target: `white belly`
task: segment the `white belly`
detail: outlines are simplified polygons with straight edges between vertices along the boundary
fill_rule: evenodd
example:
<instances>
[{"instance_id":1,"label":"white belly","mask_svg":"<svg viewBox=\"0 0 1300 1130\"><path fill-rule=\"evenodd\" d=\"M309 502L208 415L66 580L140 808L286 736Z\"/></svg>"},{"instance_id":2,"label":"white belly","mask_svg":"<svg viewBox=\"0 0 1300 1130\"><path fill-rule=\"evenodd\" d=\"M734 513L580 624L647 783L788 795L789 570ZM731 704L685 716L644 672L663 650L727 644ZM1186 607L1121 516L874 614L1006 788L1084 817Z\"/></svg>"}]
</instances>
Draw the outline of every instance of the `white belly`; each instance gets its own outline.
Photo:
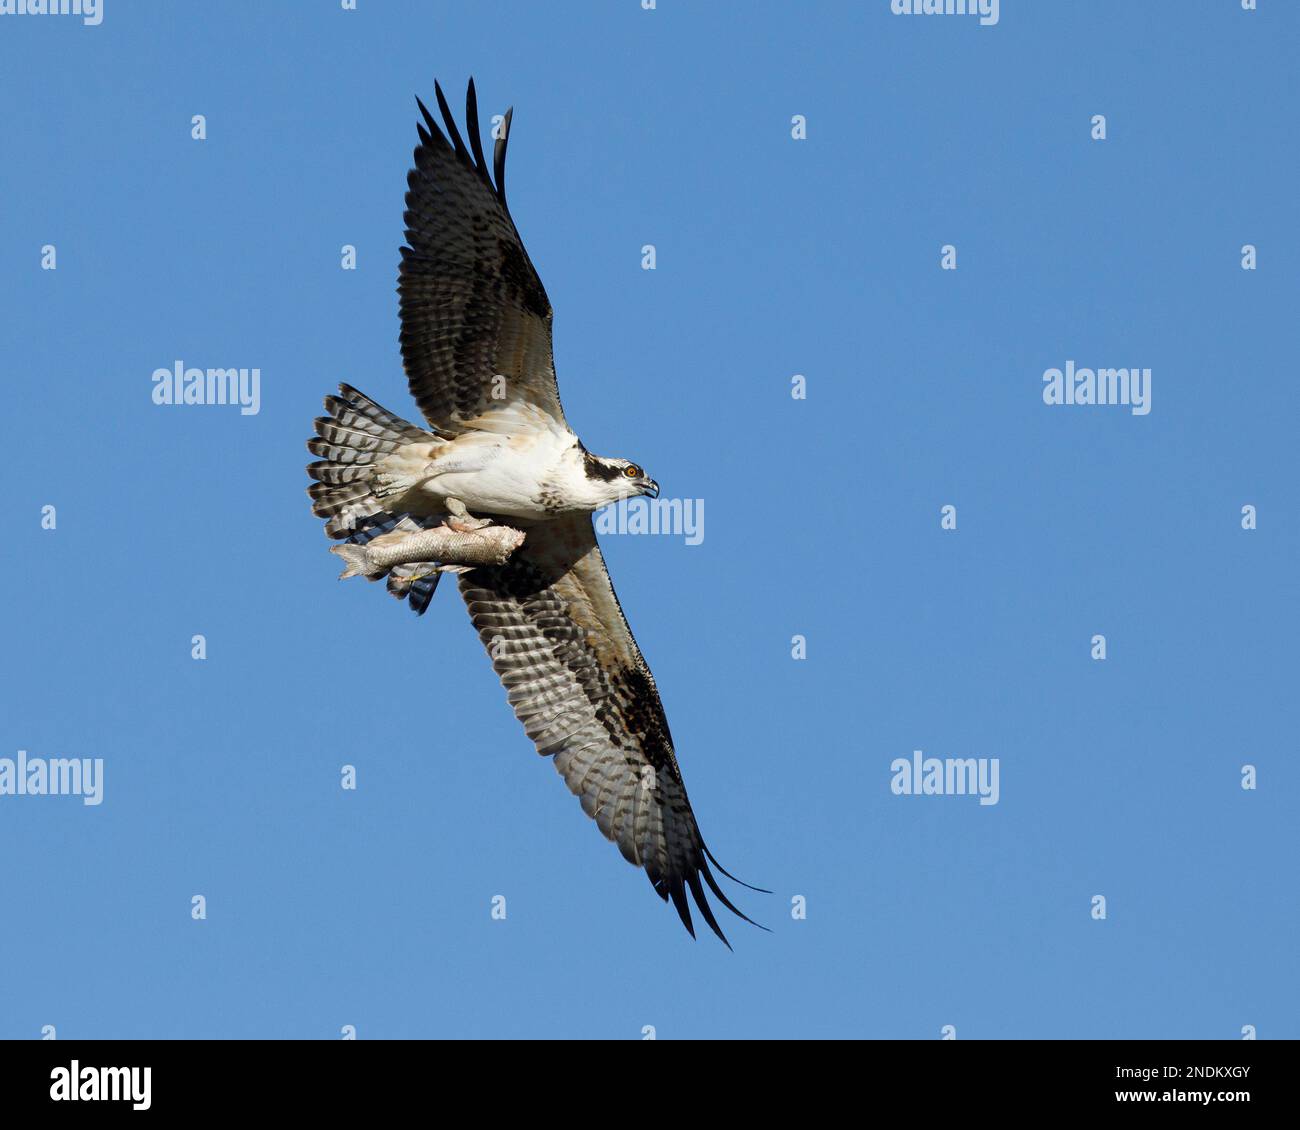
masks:
<instances>
[{"instance_id":1,"label":"white belly","mask_svg":"<svg viewBox=\"0 0 1300 1130\"><path fill-rule=\"evenodd\" d=\"M440 512L448 496L462 501L471 514L493 514L523 519L542 519L555 517L554 503L549 509L545 502L545 486L552 477L565 450L573 445L573 437L544 433L521 437L508 437L474 431L440 447L434 459L424 467L425 477L403 502L412 512Z\"/></svg>"}]
</instances>

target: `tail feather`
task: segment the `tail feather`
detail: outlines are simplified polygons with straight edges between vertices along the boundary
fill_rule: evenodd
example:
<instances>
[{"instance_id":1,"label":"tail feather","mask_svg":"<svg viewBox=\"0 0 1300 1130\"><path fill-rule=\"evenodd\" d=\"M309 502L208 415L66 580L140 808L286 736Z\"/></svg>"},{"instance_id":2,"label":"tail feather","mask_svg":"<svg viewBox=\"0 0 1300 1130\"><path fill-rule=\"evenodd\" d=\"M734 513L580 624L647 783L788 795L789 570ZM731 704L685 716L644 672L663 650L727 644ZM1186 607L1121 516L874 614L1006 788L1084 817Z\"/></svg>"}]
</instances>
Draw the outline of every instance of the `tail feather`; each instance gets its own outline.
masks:
<instances>
[{"instance_id":1,"label":"tail feather","mask_svg":"<svg viewBox=\"0 0 1300 1130\"><path fill-rule=\"evenodd\" d=\"M340 383L340 397L328 396L325 400L326 410L342 426L377 437L417 441L426 437L424 430L389 411L351 386Z\"/></svg>"},{"instance_id":2,"label":"tail feather","mask_svg":"<svg viewBox=\"0 0 1300 1130\"><path fill-rule=\"evenodd\" d=\"M373 495L368 484L360 482L337 485L317 480L307 490L313 501L312 510L318 516L327 519L327 532L333 537L345 537L355 530L369 524L373 517L383 513L383 507Z\"/></svg>"},{"instance_id":3,"label":"tail feather","mask_svg":"<svg viewBox=\"0 0 1300 1130\"><path fill-rule=\"evenodd\" d=\"M385 439L337 425L330 417L318 417L314 424L319 438L308 441L308 449L314 453L339 462L356 463L372 463L398 450L407 441Z\"/></svg>"},{"instance_id":4,"label":"tail feather","mask_svg":"<svg viewBox=\"0 0 1300 1130\"><path fill-rule=\"evenodd\" d=\"M362 546L380 535L397 530L411 532L437 525L442 519L390 513L374 493L369 480L374 464L412 442L428 442L431 433L399 417L347 384L340 384L340 395L325 397L327 415L315 419L316 436L306 442L309 452L321 458L306 468L313 481L308 490L314 514L326 519L326 533L334 539L345 539L345 544L335 548L346 564L344 576L365 575L374 581L386 576L388 591L420 614L426 610L442 572L431 563L405 564L373 574L365 567L365 554L349 548Z\"/></svg>"},{"instance_id":5,"label":"tail feather","mask_svg":"<svg viewBox=\"0 0 1300 1130\"><path fill-rule=\"evenodd\" d=\"M390 412L347 384L340 384L340 396L327 396L324 404L329 415L315 419L316 436L307 442L308 451L322 458L306 468L315 481L309 489L313 512L326 520L327 535L340 540L392 516L369 486L370 465L410 443L429 439L429 433Z\"/></svg>"},{"instance_id":6,"label":"tail feather","mask_svg":"<svg viewBox=\"0 0 1300 1130\"><path fill-rule=\"evenodd\" d=\"M368 466L323 461L309 464L306 471L314 479L322 483L339 486L365 480L369 472Z\"/></svg>"}]
</instances>

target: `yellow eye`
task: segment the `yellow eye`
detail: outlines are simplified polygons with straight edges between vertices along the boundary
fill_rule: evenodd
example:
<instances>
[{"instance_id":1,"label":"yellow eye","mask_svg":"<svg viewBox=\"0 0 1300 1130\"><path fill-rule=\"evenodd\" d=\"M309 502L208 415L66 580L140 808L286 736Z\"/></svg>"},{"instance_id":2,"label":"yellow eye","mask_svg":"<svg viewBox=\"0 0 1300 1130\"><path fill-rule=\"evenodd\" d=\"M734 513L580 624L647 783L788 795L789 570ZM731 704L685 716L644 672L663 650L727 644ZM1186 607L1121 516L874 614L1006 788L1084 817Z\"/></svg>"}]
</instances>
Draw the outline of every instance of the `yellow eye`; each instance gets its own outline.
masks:
<instances>
[{"instance_id":1,"label":"yellow eye","mask_svg":"<svg viewBox=\"0 0 1300 1130\"><path fill-rule=\"evenodd\" d=\"M642 474L642 469L638 466L634 464L629 464L624 470L624 475L629 478L639 478Z\"/></svg>"}]
</instances>

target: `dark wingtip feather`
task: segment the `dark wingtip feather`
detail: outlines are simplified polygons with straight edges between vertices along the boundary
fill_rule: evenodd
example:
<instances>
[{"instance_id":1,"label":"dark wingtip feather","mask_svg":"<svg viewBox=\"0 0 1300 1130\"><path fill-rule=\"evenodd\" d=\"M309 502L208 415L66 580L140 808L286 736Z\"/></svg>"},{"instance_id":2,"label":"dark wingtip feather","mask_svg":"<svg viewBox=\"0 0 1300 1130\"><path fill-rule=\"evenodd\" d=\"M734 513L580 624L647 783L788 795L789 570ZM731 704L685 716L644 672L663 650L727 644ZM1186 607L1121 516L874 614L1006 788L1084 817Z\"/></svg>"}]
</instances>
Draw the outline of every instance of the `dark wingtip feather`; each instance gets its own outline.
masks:
<instances>
[{"instance_id":1,"label":"dark wingtip feather","mask_svg":"<svg viewBox=\"0 0 1300 1130\"><path fill-rule=\"evenodd\" d=\"M427 107L417 94L416 99L417 105L424 119L424 128L417 123L417 127L421 132L422 138L436 136L442 139L442 133Z\"/></svg>"},{"instance_id":2,"label":"dark wingtip feather","mask_svg":"<svg viewBox=\"0 0 1300 1130\"><path fill-rule=\"evenodd\" d=\"M444 94L438 83L435 79L435 95L443 118L447 133L458 155L467 165L472 163L470 155L462 138Z\"/></svg>"},{"instance_id":3,"label":"dark wingtip feather","mask_svg":"<svg viewBox=\"0 0 1300 1130\"><path fill-rule=\"evenodd\" d=\"M481 142L480 129L476 93L473 78L469 78L466 99L466 116L470 142L477 171L489 189L493 188Z\"/></svg>"},{"instance_id":4,"label":"dark wingtip feather","mask_svg":"<svg viewBox=\"0 0 1300 1130\"><path fill-rule=\"evenodd\" d=\"M693 939L697 936L692 922L689 904L686 898L684 886L680 879L668 883L668 893L685 927Z\"/></svg>"},{"instance_id":5,"label":"dark wingtip feather","mask_svg":"<svg viewBox=\"0 0 1300 1130\"><path fill-rule=\"evenodd\" d=\"M733 952L731 945L717 921L708 902L701 885L699 872L689 875L689 881L691 892L698 907L711 929L729 950Z\"/></svg>"},{"instance_id":6,"label":"dark wingtip feather","mask_svg":"<svg viewBox=\"0 0 1300 1130\"><path fill-rule=\"evenodd\" d=\"M766 889L753 886L737 878L724 868L711 853L706 845L701 845L705 854L708 859L718 870L723 875L740 885L758 893L770 894L773 892Z\"/></svg>"},{"instance_id":7,"label":"dark wingtip feather","mask_svg":"<svg viewBox=\"0 0 1300 1130\"><path fill-rule=\"evenodd\" d=\"M513 112L513 107L509 107L504 117L501 134L495 142L493 160L497 195L500 202L508 210L505 191L505 165L508 141Z\"/></svg>"},{"instance_id":8,"label":"dark wingtip feather","mask_svg":"<svg viewBox=\"0 0 1300 1130\"><path fill-rule=\"evenodd\" d=\"M720 887L705 862L700 869L700 873L714 894L727 909L745 921L767 932L771 932L770 929L756 922L735 906L727 897Z\"/></svg>"}]
</instances>

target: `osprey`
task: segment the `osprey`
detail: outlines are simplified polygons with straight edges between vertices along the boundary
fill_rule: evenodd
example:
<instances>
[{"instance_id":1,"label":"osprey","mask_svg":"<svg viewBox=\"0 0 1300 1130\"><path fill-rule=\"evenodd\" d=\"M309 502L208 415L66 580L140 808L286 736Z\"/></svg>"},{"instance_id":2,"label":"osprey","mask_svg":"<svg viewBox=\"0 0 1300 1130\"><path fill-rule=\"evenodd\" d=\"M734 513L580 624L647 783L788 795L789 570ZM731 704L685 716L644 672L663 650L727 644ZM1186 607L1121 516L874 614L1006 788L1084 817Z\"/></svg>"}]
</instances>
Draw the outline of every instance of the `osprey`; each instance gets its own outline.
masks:
<instances>
[{"instance_id":1,"label":"osprey","mask_svg":"<svg viewBox=\"0 0 1300 1130\"><path fill-rule=\"evenodd\" d=\"M437 561L409 561L379 570L349 569L387 578L388 590L423 614L444 571L458 573L460 591L516 714L541 755L550 757L583 808L629 862L644 869L660 898L670 900L693 937L688 891L714 934L727 943L706 897L704 885L735 915L752 922L725 897L709 865L729 877L702 840L686 791L656 684L626 622L595 537L590 513L626 497L658 495L658 485L636 462L592 455L568 426L561 406L552 356L552 307L507 208L504 172L512 109L506 113L490 171L482 147L473 79L466 95L467 146L439 86L434 87L446 135L417 97L423 119L408 185L398 284L402 355L411 393L430 427L422 428L398 417L347 384L329 398L307 448L321 459L308 467L314 509L350 564L369 552L366 545L418 539L434 528L467 534L502 521L518 531L498 564L474 567Z\"/></svg>"}]
</instances>

